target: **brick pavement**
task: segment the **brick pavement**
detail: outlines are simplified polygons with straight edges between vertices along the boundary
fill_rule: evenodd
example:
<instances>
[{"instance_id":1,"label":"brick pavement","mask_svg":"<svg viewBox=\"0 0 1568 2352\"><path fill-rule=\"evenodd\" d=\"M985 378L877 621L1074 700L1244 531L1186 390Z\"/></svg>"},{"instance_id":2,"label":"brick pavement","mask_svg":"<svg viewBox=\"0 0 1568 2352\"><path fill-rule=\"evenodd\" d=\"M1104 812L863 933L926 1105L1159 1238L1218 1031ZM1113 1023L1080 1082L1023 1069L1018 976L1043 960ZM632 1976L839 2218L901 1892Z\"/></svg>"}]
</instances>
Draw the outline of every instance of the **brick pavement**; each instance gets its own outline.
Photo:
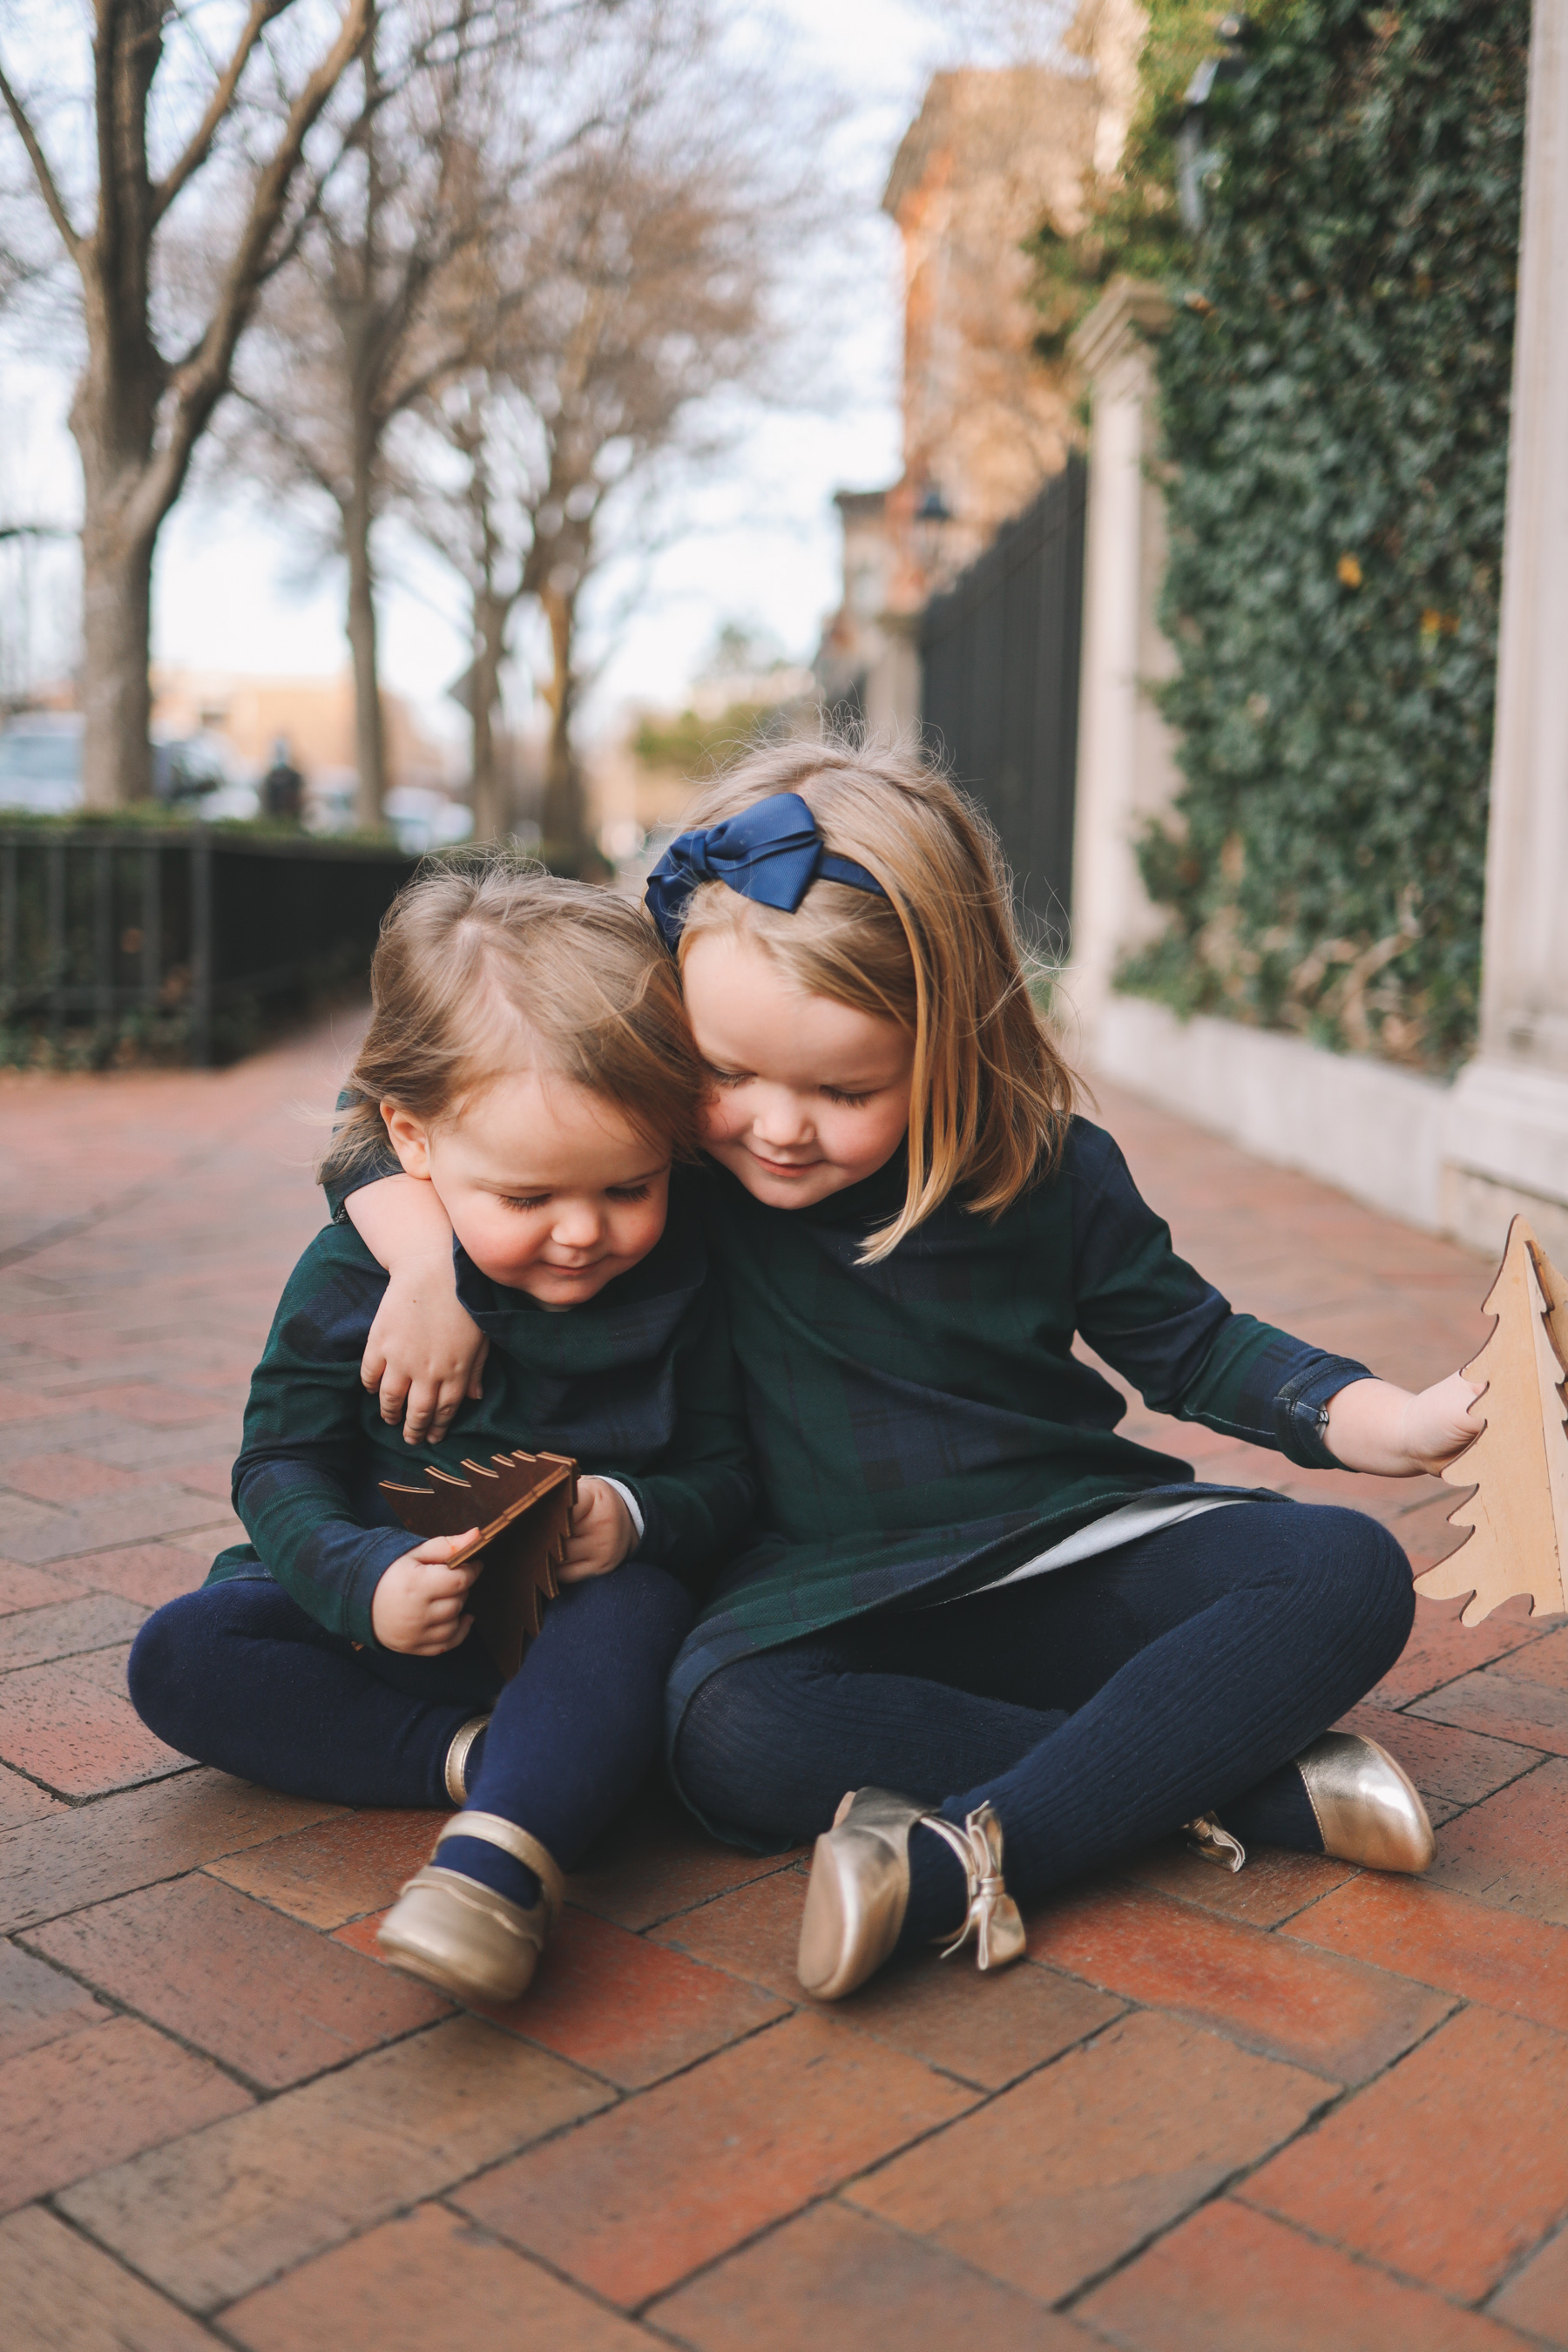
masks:
<instances>
[{"instance_id":1,"label":"brick pavement","mask_svg":"<svg viewBox=\"0 0 1568 2352\"><path fill-rule=\"evenodd\" d=\"M761 1862L713 1845L652 1791L574 1884L563 1931L524 2004L467 2016L374 1958L374 1921L431 1842L436 1815L358 1813L279 1798L187 1765L141 1729L122 1693L125 1647L147 1609L196 1582L231 1528L226 1494L245 1382L287 1265L317 1221L300 1105L329 1101L349 1023L224 1074L0 1080L0 1285L8 1325L0 1402L0 2303L7 2343L175 2352L213 2341L279 2352L549 2342L612 2352L656 2342L766 2352L986 2339L1058 2352L1108 2344L1150 2352L1479 2352L1568 2339L1568 1628L1504 1614L1467 1636L1453 1604L1423 1605L1407 1654L1357 1715L1407 1761L1438 1822L1438 1862L1420 1885L1266 1852L1235 1879L1162 1847L1033 1918L1029 1962L991 1982L931 1958L824 2012L799 2000L790 1960L805 1883L797 1858ZM1480 1337L1481 1263L1106 1091L1104 1111L1187 1251L1241 1303L1415 1384L1447 1370ZM1138 1406L1130 1425L1220 1475L1353 1500L1387 1519L1419 1565L1447 1549L1446 1489L1299 1471L1198 1430L1165 1430Z\"/></svg>"}]
</instances>

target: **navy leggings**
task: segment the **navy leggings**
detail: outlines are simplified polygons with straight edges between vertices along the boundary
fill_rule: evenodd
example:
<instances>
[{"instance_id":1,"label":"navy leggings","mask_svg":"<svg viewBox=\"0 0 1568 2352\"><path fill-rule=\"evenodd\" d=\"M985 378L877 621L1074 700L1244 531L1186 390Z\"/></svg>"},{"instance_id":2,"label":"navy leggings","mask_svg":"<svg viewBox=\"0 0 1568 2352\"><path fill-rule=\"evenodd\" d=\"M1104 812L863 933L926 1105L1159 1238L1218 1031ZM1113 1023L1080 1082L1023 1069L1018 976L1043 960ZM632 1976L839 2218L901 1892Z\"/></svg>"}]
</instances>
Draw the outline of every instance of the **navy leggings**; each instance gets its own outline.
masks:
<instances>
[{"instance_id":1,"label":"navy leggings","mask_svg":"<svg viewBox=\"0 0 1568 2352\"><path fill-rule=\"evenodd\" d=\"M674 1768L688 1800L709 1819L775 1843L820 1834L846 1790L871 1783L901 1791L956 1822L988 1797L1003 1822L1008 1888L1024 1901L1041 1895L1212 1809L1241 1837L1321 1851L1302 1781L1287 1763L1363 1696L1400 1655L1414 1618L1411 1570L1396 1541L1376 1522L1351 1510L1259 1498L1173 1523L1113 1552L952 1604L905 1612L876 1612L816 1636L727 1664L695 1693L679 1734ZM941 1857L949 1851L929 1834L919 1843ZM951 1920L915 1921L933 1935Z\"/></svg>"},{"instance_id":2,"label":"navy leggings","mask_svg":"<svg viewBox=\"0 0 1568 2352\"><path fill-rule=\"evenodd\" d=\"M177 1751L282 1792L356 1806L449 1807L443 1770L452 1736L473 1716L494 1710L469 1785L469 1804L521 1823L568 1870L631 1796L658 1752L664 1681L694 1613L689 1594L665 1570L634 1560L605 1575L569 1586L551 1606L517 1675L504 1685L476 1635L443 1657L419 1658L353 1645L325 1630L272 1580L258 1576L208 1585L156 1611L138 1633L127 1667L132 1698L143 1721Z\"/></svg>"}]
</instances>

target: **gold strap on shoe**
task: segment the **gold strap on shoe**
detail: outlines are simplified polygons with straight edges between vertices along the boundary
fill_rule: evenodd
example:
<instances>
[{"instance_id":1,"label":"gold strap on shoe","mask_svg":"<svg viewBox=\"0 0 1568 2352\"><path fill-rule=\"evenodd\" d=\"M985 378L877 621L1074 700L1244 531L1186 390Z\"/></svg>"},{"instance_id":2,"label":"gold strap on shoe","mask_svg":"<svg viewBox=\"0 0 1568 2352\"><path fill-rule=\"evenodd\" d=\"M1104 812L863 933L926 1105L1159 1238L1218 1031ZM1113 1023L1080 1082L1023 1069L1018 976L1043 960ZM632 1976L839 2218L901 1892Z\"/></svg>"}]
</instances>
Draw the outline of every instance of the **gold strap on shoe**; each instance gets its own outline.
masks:
<instances>
[{"instance_id":1,"label":"gold strap on shoe","mask_svg":"<svg viewBox=\"0 0 1568 2352\"><path fill-rule=\"evenodd\" d=\"M1213 1813L1205 1813L1184 1825L1184 1834L1190 1847L1203 1859L1234 1874L1241 1870L1247 1860L1246 1849L1241 1842L1223 1827Z\"/></svg>"},{"instance_id":2,"label":"gold strap on shoe","mask_svg":"<svg viewBox=\"0 0 1568 2352\"><path fill-rule=\"evenodd\" d=\"M470 1718L455 1734L447 1751L444 1773L446 1791L453 1805L461 1807L467 1800L466 1768L468 1756L480 1733L486 1729L490 1720L489 1714Z\"/></svg>"},{"instance_id":3,"label":"gold strap on shoe","mask_svg":"<svg viewBox=\"0 0 1568 2352\"><path fill-rule=\"evenodd\" d=\"M984 1971L1006 1966L1024 1955L1027 1937L1017 1906L1006 1891L1003 1876L1003 1828L989 1801L968 1815L962 1832L938 1814L923 1814L920 1825L936 1832L947 1843L964 1868L968 1889L968 1908L958 1936L942 1950L942 1958L951 1958L974 1939L978 1969Z\"/></svg>"},{"instance_id":4,"label":"gold strap on shoe","mask_svg":"<svg viewBox=\"0 0 1568 2352\"><path fill-rule=\"evenodd\" d=\"M552 1926L557 1917L563 1901L564 1885L562 1871L545 1848L528 1832L503 1817L482 1811L466 1811L455 1815L438 1833L433 1862L438 1859L441 1844L450 1837L472 1837L498 1846L538 1876Z\"/></svg>"}]
</instances>

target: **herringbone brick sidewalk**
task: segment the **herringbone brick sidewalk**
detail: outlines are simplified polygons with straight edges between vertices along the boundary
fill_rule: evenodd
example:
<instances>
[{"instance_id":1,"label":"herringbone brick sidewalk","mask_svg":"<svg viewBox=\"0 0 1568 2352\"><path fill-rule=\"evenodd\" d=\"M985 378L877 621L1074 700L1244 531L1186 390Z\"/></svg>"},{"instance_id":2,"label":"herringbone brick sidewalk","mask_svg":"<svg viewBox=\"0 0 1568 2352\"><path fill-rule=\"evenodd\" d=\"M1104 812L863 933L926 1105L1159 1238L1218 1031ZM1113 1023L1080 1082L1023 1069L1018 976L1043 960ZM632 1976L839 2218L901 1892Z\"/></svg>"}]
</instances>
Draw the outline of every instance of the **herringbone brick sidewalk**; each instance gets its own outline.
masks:
<instances>
[{"instance_id":1,"label":"herringbone brick sidewalk","mask_svg":"<svg viewBox=\"0 0 1568 2352\"><path fill-rule=\"evenodd\" d=\"M1263 1853L1236 1879L1161 1849L1033 1918L1029 1962L991 1981L931 1958L826 2012L801 2000L790 1964L805 1881L798 1858L760 1863L709 1843L653 1792L574 1885L563 1933L516 2011L464 2015L374 1959L374 1921L429 1845L437 1819L289 1801L187 1765L140 1728L123 1694L125 1647L147 1609L195 1583L232 1528L226 1497L244 1388L286 1269L319 1218L300 1105L329 1102L349 1024L222 1075L0 1080L0 2325L6 2346L174 2352L211 2341L286 2352L681 2344L707 2352L838 2352L995 2342L1053 2352L1491 2352L1568 2337L1568 1626L1506 1614L1465 1635L1450 1605L1421 1607L1410 1649L1359 1717L1407 1762L1438 1823L1438 1862L1421 1885ZM1481 1336L1482 1264L1105 1090L1102 1110L1184 1248L1241 1304L1415 1385L1453 1368ZM1129 1425L1217 1475L1352 1500L1388 1519L1419 1567L1448 1549L1446 1489L1304 1472L1136 1409Z\"/></svg>"}]
</instances>

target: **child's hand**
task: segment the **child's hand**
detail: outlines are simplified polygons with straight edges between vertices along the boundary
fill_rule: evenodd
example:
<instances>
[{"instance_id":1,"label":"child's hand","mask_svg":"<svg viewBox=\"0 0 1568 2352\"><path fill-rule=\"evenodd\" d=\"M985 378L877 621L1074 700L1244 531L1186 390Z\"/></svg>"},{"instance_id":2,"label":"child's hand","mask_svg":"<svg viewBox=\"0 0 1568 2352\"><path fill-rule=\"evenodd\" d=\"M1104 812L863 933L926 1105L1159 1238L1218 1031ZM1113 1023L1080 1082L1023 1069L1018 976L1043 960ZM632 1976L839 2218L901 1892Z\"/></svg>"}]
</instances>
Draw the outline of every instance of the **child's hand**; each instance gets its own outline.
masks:
<instances>
[{"instance_id":1,"label":"child's hand","mask_svg":"<svg viewBox=\"0 0 1568 2352\"><path fill-rule=\"evenodd\" d=\"M1405 1406L1405 1445L1416 1470L1436 1474L1451 1462L1478 1435L1485 1422L1485 1412L1473 1410L1484 1388L1457 1372L1423 1391L1410 1396Z\"/></svg>"},{"instance_id":2,"label":"child's hand","mask_svg":"<svg viewBox=\"0 0 1568 2352\"><path fill-rule=\"evenodd\" d=\"M605 1573L618 1566L631 1551L635 1539L635 1527L623 1497L606 1482L592 1475L580 1479L577 1500L571 1514L570 1528L559 1577L563 1585Z\"/></svg>"},{"instance_id":3,"label":"child's hand","mask_svg":"<svg viewBox=\"0 0 1568 2352\"><path fill-rule=\"evenodd\" d=\"M1457 1372L1417 1394L1380 1381L1358 1381L1331 1400L1326 1437L1331 1451L1347 1468L1389 1475L1413 1475L1441 1471L1479 1434L1486 1414L1472 1411L1482 1389Z\"/></svg>"},{"instance_id":4,"label":"child's hand","mask_svg":"<svg viewBox=\"0 0 1568 2352\"><path fill-rule=\"evenodd\" d=\"M378 1580L372 1604L372 1623L376 1642L385 1649L410 1655L437 1656L458 1647L466 1637L473 1621L463 1610L464 1601L485 1563L477 1558L456 1567L449 1565L452 1554L472 1540L477 1529L458 1536L431 1538L393 1562Z\"/></svg>"},{"instance_id":5,"label":"child's hand","mask_svg":"<svg viewBox=\"0 0 1568 2352\"><path fill-rule=\"evenodd\" d=\"M442 1438L463 1399L480 1397L482 1370L490 1345L457 1299L449 1240L439 1255L403 1261L393 1272L367 1339L360 1372L364 1387L379 1391L381 1418L391 1425L404 1420L405 1443L416 1444Z\"/></svg>"}]
</instances>

